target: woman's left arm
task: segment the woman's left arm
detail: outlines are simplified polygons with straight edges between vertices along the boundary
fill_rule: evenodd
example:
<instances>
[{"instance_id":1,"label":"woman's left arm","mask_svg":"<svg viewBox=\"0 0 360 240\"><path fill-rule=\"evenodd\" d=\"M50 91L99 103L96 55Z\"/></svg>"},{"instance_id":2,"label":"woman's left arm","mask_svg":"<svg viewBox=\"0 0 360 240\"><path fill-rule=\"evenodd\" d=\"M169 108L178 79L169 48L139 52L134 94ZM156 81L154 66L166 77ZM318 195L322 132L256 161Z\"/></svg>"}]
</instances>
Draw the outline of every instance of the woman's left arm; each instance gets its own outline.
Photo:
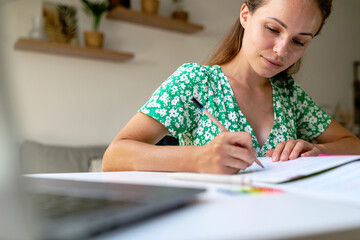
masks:
<instances>
[{"instance_id":1,"label":"woman's left arm","mask_svg":"<svg viewBox=\"0 0 360 240\"><path fill-rule=\"evenodd\" d=\"M316 156L320 154L331 154L329 155L337 154L360 155L360 140L353 134L343 127L338 123L334 119L332 121L326 130L320 135L315 139L319 143L313 144L308 142L300 139L298 140L291 140L277 144L275 148L267 152L267 156L272 158L272 161L284 161L301 157Z\"/></svg>"},{"instance_id":2,"label":"woman's left arm","mask_svg":"<svg viewBox=\"0 0 360 240\"><path fill-rule=\"evenodd\" d=\"M357 137L334 120L333 119L328 128L320 135L315 139L319 144L314 145L321 150L321 154L344 154L355 155L360 154L360 141L358 137Z\"/></svg>"}]
</instances>

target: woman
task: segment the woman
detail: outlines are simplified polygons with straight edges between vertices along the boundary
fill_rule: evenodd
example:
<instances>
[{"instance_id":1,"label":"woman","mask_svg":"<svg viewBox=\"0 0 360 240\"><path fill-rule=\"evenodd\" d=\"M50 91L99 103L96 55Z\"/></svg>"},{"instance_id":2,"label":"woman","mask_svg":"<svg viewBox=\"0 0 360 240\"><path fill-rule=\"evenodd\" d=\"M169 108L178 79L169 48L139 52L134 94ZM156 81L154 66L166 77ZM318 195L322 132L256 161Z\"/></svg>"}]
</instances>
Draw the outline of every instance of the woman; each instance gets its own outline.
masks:
<instances>
[{"instance_id":1,"label":"woman","mask_svg":"<svg viewBox=\"0 0 360 240\"><path fill-rule=\"evenodd\" d=\"M305 50L312 40L320 31L331 10L332 0L248 0L242 6L238 20L208 64L203 66L192 63L183 65L159 87L150 99L118 134L107 149L103 159L103 171L130 170L157 171L180 171L233 174L252 165L256 157L268 155L274 161L294 159L301 156L316 156L320 154L360 154L360 140L345 129L317 106L312 100L293 80L290 74L296 69ZM199 110L191 100L193 96L212 113L229 131L224 132ZM169 133L180 139L180 146L157 146L153 145Z\"/></svg>"}]
</instances>

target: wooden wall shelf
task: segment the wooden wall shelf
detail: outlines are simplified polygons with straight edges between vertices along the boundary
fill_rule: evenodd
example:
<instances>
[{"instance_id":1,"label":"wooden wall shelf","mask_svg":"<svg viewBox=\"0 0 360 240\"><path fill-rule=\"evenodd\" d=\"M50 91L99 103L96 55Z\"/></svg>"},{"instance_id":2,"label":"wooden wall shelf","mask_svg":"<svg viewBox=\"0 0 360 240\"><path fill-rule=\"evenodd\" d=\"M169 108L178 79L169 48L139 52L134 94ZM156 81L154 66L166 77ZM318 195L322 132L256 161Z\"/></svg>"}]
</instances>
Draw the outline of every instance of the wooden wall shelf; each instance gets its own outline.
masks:
<instances>
[{"instance_id":1,"label":"wooden wall shelf","mask_svg":"<svg viewBox=\"0 0 360 240\"><path fill-rule=\"evenodd\" d=\"M128 9L120 6L115 8L108 13L107 16L108 19L121 20L130 22L144 25L169 30L190 34L204 29L204 27L202 26L183 21L159 16L152 15Z\"/></svg>"},{"instance_id":2,"label":"wooden wall shelf","mask_svg":"<svg viewBox=\"0 0 360 240\"><path fill-rule=\"evenodd\" d=\"M116 61L118 62L128 60L134 57L134 54L101 49L88 48L74 45L63 44L59 43L24 38L20 38L15 44L14 48L18 50L22 50L38 52L54 54L61 55L66 55L76 57L86 58L111 61Z\"/></svg>"}]
</instances>

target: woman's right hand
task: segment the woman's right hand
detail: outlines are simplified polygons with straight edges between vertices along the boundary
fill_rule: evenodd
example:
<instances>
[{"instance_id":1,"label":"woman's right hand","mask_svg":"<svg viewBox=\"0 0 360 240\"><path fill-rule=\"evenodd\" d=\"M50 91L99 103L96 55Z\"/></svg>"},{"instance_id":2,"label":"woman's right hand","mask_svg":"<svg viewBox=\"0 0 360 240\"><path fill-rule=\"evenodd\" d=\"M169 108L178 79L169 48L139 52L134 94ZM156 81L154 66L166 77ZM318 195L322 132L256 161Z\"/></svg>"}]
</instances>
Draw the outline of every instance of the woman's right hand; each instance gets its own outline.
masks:
<instances>
[{"instance_id":1,"label":"woman's right hand","mask_svg":"<svg viewBox=\"0 0 360 240\"><path fill-rule=\"evenodd\" d=\"M197 160L197 166L198 172L203 173L231 174L237 173L239 170L243 170L253 164L257 156L257 154L252 144L251 134L247 132L223 132L218 135L209 143L201 147L202 149L200 155Z\"/></svg>"}]
</instances>

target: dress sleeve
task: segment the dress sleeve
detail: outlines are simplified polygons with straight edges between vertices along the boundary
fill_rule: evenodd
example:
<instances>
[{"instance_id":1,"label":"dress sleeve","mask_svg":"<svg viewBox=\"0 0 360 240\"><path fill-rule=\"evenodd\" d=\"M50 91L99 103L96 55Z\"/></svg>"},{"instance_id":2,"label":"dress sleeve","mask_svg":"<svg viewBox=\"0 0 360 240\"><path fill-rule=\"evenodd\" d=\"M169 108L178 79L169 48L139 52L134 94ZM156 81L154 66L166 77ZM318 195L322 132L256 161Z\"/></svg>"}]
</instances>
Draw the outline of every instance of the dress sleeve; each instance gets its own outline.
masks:
<instances>
[{"instance_id":1,"label":"dress sleeve","mask_svg":"<svg viewBox=\"0 0 360 240\"><path fill-rule=\"evenodd\" d=\"M304 140L309 141L317 137L326 130L325 129L330 125L333 117L330 116L317 105L308 94L297 85L294 85L294 96L296 100L297 122L297 137Z\"/></svg>"},{"instance_id":2,"label":"dress sleeve","mask_svg":"<svg viewBox=\"0 0 360 240\"><path fill-rule=\"evenodd\" d=\"M204 94L205 87L203 81L206 76L201 66L197 64L189 63L181 66L155 91L147 103L139 109L139 111L155 119L165 126L174 137L179 138L179 135L185 132L188 132L195 127L200 118L200 111L196 107L191 100L193 96L202 102L206 102L206 94Z\"/></svg>"}]
</instances>

